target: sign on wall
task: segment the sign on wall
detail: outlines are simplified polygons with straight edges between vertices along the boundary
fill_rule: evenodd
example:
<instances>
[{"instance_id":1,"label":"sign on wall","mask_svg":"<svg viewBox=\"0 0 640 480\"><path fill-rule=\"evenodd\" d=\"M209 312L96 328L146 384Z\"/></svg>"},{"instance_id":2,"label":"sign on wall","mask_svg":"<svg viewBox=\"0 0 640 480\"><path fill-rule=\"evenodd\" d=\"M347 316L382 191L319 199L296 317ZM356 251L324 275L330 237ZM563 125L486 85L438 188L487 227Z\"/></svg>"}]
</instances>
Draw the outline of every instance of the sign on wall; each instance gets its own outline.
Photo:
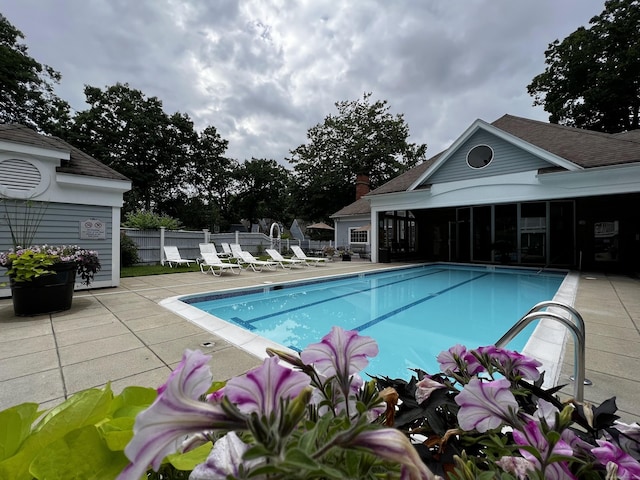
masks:
<instances>
[{"instance_id":1,"label":"sign on wall","mask_svg":"<svg viewBox=\"0 0 640 480\"><path fill-rule=\"evenodd\" d=\"M80 222L80 239L95 240L99 240L106 239L106 224L102 220L96 219L87 219Z\"/></svg>"}]
</instances>

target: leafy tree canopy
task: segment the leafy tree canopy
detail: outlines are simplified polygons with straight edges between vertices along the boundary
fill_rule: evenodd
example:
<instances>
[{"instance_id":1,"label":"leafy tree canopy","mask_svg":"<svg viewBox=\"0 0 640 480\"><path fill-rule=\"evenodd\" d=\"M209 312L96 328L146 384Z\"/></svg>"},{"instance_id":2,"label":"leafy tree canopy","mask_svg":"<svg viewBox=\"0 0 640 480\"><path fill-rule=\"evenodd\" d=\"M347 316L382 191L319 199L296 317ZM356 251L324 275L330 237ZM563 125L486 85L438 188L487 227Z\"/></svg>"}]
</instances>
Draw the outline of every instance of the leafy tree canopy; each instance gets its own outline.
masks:
<instances>
[{"instance_id":1,"label":"leafy tree canopy","mask_svg":"<svg viewBox=\"0 0 640 480\"><path fill-rule=\"evenodd\" d=\"M42 132L52 134L59 134L61 130L65 128L69 120L69 105L54 93L54 85L59 83L61 75L49 66L39 63L29 55L27 46L20 41L25 38L23 33L13 26L4 16L0 13L0 123L19 123Z\"/></svg>"},{"instance_id":2,"label":"leafy tree canopy","mask_svg":"<svg viewBox=\"0 0 640 480\"><path fill-rule=\"evenodd\" d=\"M273 219L287 223L293 220L287 216L289 204L289 188L291 181L291 172L273 160L253 158L239 165L234 174L238 189L233 202L233 210L238 219L244 218L249 220L253 223L257 223L258 219L265 218Z\"/></svg>"},{"instance_id":3,"label":"leafy tree canopy","mask_svg":"<svg viewBox=\"0 0 640 480\"><path fill-rule=\"evenodd\" d=\"M163 111L162 102L156 97L150 97L126 84L117 84L103 89L90 86L84 87L89 109L77 114L68 136L70 141L83 150L132 180L132 190L126 194L125 211L134 211L140 208L161 212L159 207L173 199L182 199L200 195L203 186L211 186L212 178L217 178L227 162L222 156L227 147L227 141L220 138L214 127L207 127L200 136L195 130L193 122L188 115L179 112L169 115Z\"/></svg>"},{"instance_id":4,"label":"leafy tree canopy","mask_svg":"<svg viewBox=\"0 0 640 480\"><path fill-rule=\"evenodd\" d=\"M296 181L293 188L293 195L298 215L308 220L328 220L329 216L355 200L355 182L357 174L367 174L370 178L371 187L375 188L411 168L424 158L427 146L408 143L409 127L405 122L402 114L392 115L386 100L372 102L370 93L365 93L362 99L354 101L342 101L335 103L339 114L327 116L322 123L310 128L307 133L308 142L291 151L292 156L289 160L294 166Z\"/></svg>"},{"instance_id":5,"label":"leafy tree canopy","mask_svg":"<svg viewBox=\"0 0 640 480\"><path fill-rule=\"evenodd\" d=\"M562 41L554 40L545 52L547 66L544 72L536 76L528 87L528 93L534 97L534 105L542 105L550 115L549 122L611 133L639 129L640 85L640 0L606 0L604 12L590 20L590 28L580 27Z\"/></svg>"}]
</instances>

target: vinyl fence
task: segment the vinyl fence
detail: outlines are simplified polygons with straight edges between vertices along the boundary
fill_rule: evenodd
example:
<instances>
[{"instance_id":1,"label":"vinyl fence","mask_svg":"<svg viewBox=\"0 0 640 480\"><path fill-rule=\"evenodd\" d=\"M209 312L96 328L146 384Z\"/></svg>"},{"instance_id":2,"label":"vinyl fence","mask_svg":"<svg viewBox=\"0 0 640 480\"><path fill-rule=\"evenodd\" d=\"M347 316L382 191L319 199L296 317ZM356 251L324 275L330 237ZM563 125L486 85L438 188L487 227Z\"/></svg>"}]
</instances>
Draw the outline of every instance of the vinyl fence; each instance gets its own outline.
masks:
<instances>
[{"instance_id":1,"label":"vinyl fence","mask_svg":"<svg viewBox=\"0 0 640 480\"><path fill-rule=\"evenodd\" d=\"M241 245L242 249L250 252L255 255L261 255L266 248L274 248L283 253L287 253L290 245L300 245L306 252L320 252L325 247L334 245L332 241L320 241L272 238L262 233L236 232L213 234L206 229L200 231L168 230L164 228L157 230L143 230L128 228L121 228L121 232L127 235L137 246L140 260L139 264L156 264L163 263L164 257L163 246L177 246L182 258L191 259L197 259L200 255L199 244L213 242L218 251L222 251L221 243L236 243Z\"/></svg>"}]
</instances>

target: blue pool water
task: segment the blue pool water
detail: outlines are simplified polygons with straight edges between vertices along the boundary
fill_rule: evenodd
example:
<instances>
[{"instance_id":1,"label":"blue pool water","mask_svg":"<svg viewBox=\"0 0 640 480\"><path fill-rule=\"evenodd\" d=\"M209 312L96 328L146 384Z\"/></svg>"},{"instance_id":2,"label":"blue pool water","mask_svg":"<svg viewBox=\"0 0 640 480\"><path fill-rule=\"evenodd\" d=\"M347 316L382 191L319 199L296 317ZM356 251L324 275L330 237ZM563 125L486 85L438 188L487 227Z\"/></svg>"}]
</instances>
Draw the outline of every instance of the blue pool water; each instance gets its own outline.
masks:
<instances>
[{"instance_id":1,"label":"blue pool water","mask_svg":"<svg viewBox=\"0 0 640 480\"><path fill-rule=\"evenodd\" d=\"M429 372L439 371L435 358L441 351L459 343L471 348L494 343L537 302L553 299L566 274L549 272L538 273L532 270L442 265L423 266L348 276L336 279L277 285L234 292L230 291L182 298L184 302L284 346L300 351L309 344L317 342L335 325L373 337L378 343L380 351L363 373L408 379L411 373L407 368L421 368ZM507 346L521 351L536 324L531 324Z\"/></svg>"}]
</instances>

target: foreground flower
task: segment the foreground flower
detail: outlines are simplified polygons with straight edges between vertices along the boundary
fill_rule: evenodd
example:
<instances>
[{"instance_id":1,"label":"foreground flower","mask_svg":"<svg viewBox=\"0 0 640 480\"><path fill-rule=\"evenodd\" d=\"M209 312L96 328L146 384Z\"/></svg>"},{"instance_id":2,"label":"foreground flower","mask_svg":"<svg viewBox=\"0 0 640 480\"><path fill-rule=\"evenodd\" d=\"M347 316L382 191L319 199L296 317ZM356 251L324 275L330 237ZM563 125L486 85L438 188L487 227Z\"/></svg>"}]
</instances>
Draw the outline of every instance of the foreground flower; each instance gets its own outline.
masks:
<instances>
[{"instance_id":1,"label":"foreground flower","mask_svg":"<svg viewBox=\"0 0 640 480\"><path fill-rule=\"evenodd\" d=\"M533 464L525 458L519 457L504 456L499 460L495 462L495 463L506 472L516 475L519 480L526 480L528 477L528 473L530 470L534 470Z\"/></svg>"},{"instance_id":2,"label":"foreground flower","mask_svg":"<svg viewBox=\"0 0 640 480\"><path fill-rule=\"evenodd\" d=\"M458 344L442 352L437 356L437 360L440 365L441 370L446 374L450 375L453 373L466 373L469 375L474 375L482 371L483 367L478 361L463 345Z\"/></svg>"},{"instance_id":3,"label":"foreground flower","mask_svg":"<svg viewBox=\"0 0 640 480\"><path fill-rule=\"evenodd\" d=\"M243 425L237 420L229 418L220 405L203 402L197 399L205 393L212 383L212 375L207 364L211 357L203 354L199 351L186 350L178 367L171 373L167 382L158 389L158 396L151 406L136 416L134 428L134 436L125 449L125 453L131 462L118 477L119 480L139 480L150 466L157 471L163 459L170 453L174 453L188 436L216 429L234 429Z\"/></svg>"},{"instance_id":4,"label":"foreground flower","mask_svg":"<svg viewBox=\"0 0 640 480\"><path fill-rule=\"evenodd\" d=\"M428 399L435 390L447 387L445 385L432 379L428 376L426 376L416 384L415 399L419 404L423 402Z\"/></svg>"},{"instance_id":5,"label":"foreground flower","mask_svg":"<svg viewBox=\"0 0 640 480\"><path fill-rule=\"evenodd\" d=\"M603 466L606 466L608 470L613 463L617 468L616 476L621 480L630 480L640 478L640 463L628 454L618 447L610 442L603 440L596 440L599 446L592 449L591 452Z\"/></svg>"},{"instance_id":6,"label":"foreground flower","mask_svg":"<svg viewBox=\"0 0 640 480\"><path fill-rule=\"evenodd\" d=\"M482 433L498 427L503 423L511 424L519 405L510 389L511 383L505 379L484 382L477 378L473 378L456 397L455 401L460 407L458 414L458 421L461 428L465 430L476 430Z\"/></svg>"},{"instance_id":7,"label":"foreground flower","mask_svg":"<svg viewBox=\"0 0 640 480\"><path fill-rule=\"evenodd\" d=\"M247 461L243 463L243 456L250 446L242 442L235 432L230 432L216 442L205 463L196 466L189 476L189 480L224 480L230 475L238 478L241 465L248 469L257 464L257 461Z\"/></svg>"},{"instance_id":8,"label":"foreground flower","mask_svg":"<svg viewBox=\"0 0 640 480\"><path fill-rule=\"evenodd\" d=\"M268 416L279 409L281 399L292 399L298 396L303 389L309 385L311 379L305 374L279 365L277 356L265 359L262 365L251 370L244 375L230 379L224 388L224 393L228 399L235 403L240 410L245 413L257 412Z\"/></svg>"},{"instance_id":9,"label":"foreground flower","mask_svg":"<svg viewBox=\"0 0 640 480\"><path fill-rule=\"evenodd\" d=\"M375 357L378 353L378 346L373 338L359 335L357 331L346 331L340 327L334 326L329 334L323 337L321 342L309 345L301 354L302 361L306 364L313 364L319 374L329 377L335 375L346 378L363 370L369 363L368 357Z\"/></svg>"},{"instance_id":10,"label":"foreground flower","mask_svg":"<svg viewBox=\"0 0 640 480\"><path fill-rule=\"evenodd\" d=\"M520 377L528 380L535 381L540 377L540 373L538 369L543 364L539 361L523 355L518 352L509 350L491 345L489 346L480 347L472 352L482 358L487 363L497 367L500 372L508 378Z\"/></svg>"},{"instance_id":11,"label":"foreground flower","mask_svg":"<svg viewBox=\"0 0 640 480\"><path fill-rule=\"evenodd\" d=\"M402 467L402 474L401 479L418 480L427 480L440 478L432 473L423 462L417 452L408 439L403 433L396 429L384 428L386 429L371 430L365 431L359 434L350 442L351 446L366 448L381 458L387 460L399 463Z\"/></svg>"},{"instance_id":12,"label":"foreground flower","mask_svg":"<svg viewBox=\"0 0 640 480\"><path fill-rule=\"evenodd\" d=\"M569 457L573 455L573 450L566 442L560 439L552 445L542 431L538 422L534 420L529 420L521 431L513 430L513 437L517 445L534 447L539 452L540 458L547 459L554 455L560 455ZM559 461L551 463L542 463L538 457L534 455L526 449L521 449L520 453L543 474L545 479L557 480L570 479L576 478L571 474L566 461Z\"/></svg>"}]
</instances>

